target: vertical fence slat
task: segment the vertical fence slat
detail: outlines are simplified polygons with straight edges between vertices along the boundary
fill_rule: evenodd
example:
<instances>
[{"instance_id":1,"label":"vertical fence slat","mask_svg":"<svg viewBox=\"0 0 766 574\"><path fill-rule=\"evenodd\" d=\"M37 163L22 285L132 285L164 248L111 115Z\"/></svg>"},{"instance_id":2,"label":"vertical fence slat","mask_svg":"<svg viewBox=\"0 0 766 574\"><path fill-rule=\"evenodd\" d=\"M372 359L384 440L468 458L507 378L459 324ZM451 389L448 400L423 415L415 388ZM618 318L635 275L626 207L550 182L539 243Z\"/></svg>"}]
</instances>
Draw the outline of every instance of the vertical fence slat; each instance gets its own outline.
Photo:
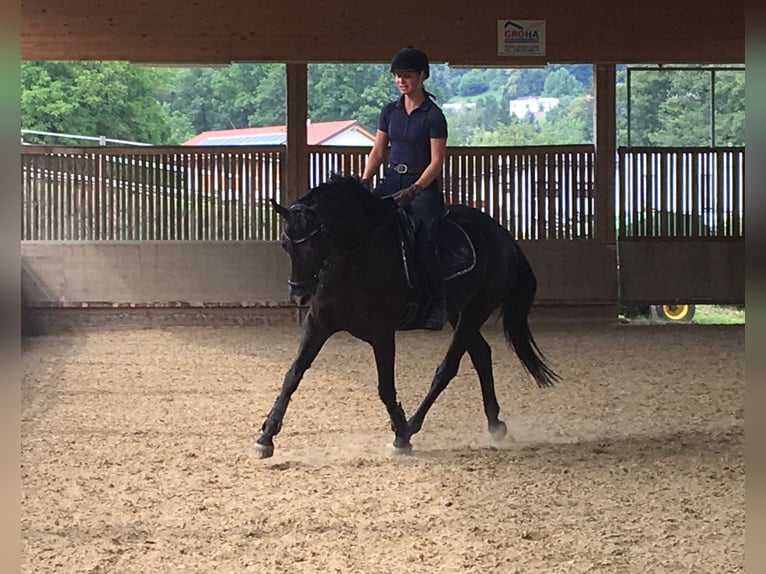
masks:
<instances>
[{"instance_id":1,"label":"vertical fence slat","mask_svg":"<svg viewBox=\"0 0 766 574\"><path fill-rule=\"evenodd\" d=\"M725 211L728 202L726 200L727 186L725 183L725 175L726 171L725 166L725 153L715 154L716 166L716 185L715 189L716 193L716 226L715 235L720 238L728 234L728 227L726 224L726 215Z\"/></svg>"},{"instance_id":2,"label":"vertical fence slat","mask_svg":"<svg viewBox=\"0 0 766 574\"><path fill-rule=\"evenodd\" d=\"M256 203L257 170L255 164L255 153L249 152L246 157L247 179L246 197L247 207L245 223L245 240L253 240L257 238Z\"/></svg>"},{"instance_id":3,"label":"vertical fence slat","mask_svg":"<svg viewBox=\"0 0 766 574\"><path fill-rule=\"evenodd\" d=\"M166 184L164 192L167 202L166 224L169 229L169 240L178 240L180 229L176 216L176 211L178 196L178 191L176 183L176 153L165 155L165 160L164 171L166 175Z\"/></svg>"},{"instance_id":4,"label":"vertical fence slat","mask_svg":"<svg viewBox=\"0 0 766 574\"><path fill-rule=\"evenodd\" d=\"M29 173L31 173L33 178L29 183L30 188L29 201L29 217L30 225L27 234L29 240L38 240L39 221L38 214L39 191L45 183L45 174L40 165L41 156L31 156L30 161L30 168Z\"/></svg>"},{"instance_id":5,"label":"vertical fence slat","mask_svg":"<svg viewBox=\"0 0 766 574\"><path fill-rule=\"evenodd\" d=\"M742 151L736 153L733 159L732 176L732 184L733 188L732 193L733 200L732 204L733 233L737 236L744 236L744 221L743 217L744 209L744 196L742 183L744 174L745 153Z\"/></svg>"}]
</instances>

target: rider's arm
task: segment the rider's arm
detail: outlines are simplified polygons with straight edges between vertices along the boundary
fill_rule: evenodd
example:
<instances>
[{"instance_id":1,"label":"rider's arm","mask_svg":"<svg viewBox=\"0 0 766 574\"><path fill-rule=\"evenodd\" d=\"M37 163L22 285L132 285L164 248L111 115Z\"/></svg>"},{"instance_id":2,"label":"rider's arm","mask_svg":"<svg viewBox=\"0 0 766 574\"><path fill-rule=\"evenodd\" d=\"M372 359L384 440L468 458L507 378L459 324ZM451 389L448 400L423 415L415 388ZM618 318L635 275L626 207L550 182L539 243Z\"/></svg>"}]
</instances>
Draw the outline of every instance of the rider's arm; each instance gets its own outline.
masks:
<instances>
[{"instance_id":1,"label":"rider's arm","mask_svg":"<svg viewBox=\"0 0 766 574\"><path fill-rule=\"evenodd\" d=\"M424 188L431 184L442 172L446 149L446 138L430 138L431 161L415 183L422 188Z\"/></svg>"},{"instance_id":2,"label":"rider's arm","mask_svg":"<svg viewBox=\"0 0 766 574\"><path fill-rule=\"evenodd\" d=\"M385 156L385 151L388 145L389 141L388 133L377 129L375 140L372 148L368 156L367 162L361 179L367 180L371 180L378 171L379 167Z\"/></svg>"}]
</instances>

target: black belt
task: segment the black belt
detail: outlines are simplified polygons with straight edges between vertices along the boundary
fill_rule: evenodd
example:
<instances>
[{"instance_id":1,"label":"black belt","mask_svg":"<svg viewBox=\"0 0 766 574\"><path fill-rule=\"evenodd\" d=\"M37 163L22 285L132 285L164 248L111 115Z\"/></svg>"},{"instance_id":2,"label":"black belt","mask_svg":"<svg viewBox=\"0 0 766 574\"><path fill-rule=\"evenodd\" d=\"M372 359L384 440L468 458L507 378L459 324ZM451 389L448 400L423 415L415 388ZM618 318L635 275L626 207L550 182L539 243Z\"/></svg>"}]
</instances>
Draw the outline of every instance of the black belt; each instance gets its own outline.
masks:
<instances>
[{"instance_id":1,"label":"black belt","mask_svg":"<svg viewBox=\"0 0 766 574\"><path fill-rule=\"evenodd\" d=\"M420 175L427 168L423 167L409 166L406 164L396 164L388 163L386 167L390 170L394 171L399 174L407 174Z\"/></svg>"}]
</instances>

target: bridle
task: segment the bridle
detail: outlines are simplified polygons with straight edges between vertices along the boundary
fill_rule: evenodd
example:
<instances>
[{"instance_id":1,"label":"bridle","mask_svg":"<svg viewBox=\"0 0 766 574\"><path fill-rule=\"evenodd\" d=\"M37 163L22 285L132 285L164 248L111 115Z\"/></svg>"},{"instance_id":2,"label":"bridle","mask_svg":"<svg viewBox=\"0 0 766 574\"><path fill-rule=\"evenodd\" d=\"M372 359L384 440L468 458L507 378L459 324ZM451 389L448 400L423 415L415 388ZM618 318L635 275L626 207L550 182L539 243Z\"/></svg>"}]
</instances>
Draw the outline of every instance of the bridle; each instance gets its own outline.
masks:
<instances>
[{"instance_id":1,"label":"bridle","mask_svg":"<svg viewBox=\"0 0 766 574\"><path fill-rule=\"evenodd\" d=\"M325 257L321 262L315 273L310 278L299 281L295 281L288 279L288 285L293 288L302 288L319 282L319 276L323 270L330 267L329 261ZM294 245L299 245L320 234L329 238L329 235L324 225L320 222L318 226L306 235L299 238L292 238L283 230L281 235ZM290 206L289 211L299 211L310 210L310 208L300 204Z\"/></svg>"}]
</instances>

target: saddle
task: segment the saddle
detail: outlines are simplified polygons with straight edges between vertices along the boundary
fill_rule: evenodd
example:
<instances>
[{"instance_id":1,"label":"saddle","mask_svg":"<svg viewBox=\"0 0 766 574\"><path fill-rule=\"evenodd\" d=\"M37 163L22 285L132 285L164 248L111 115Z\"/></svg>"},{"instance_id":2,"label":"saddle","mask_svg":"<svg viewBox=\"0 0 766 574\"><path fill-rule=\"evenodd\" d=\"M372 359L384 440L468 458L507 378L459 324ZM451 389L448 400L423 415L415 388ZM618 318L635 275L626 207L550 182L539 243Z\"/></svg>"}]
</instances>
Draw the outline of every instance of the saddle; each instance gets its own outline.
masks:
<instances>
[{"instance_id":1,"label":"saddle","mask_svg":"<svg viewBox=\"0 0 766 574\"><path fill-rule=\"evenodd\" d=\"M396 216L399 233L403 266L410 291L410 298L398 329L403 330L421 328L427 316L431 298L425 278L425 271L417 257L415 232L411 216L403 209L399 209ZM476 266L476 255L474 245L465 230L449 218L449 209L437 224L437 247L444 281L446 282L469 272Z\"/></svg>"}]
</instances>

